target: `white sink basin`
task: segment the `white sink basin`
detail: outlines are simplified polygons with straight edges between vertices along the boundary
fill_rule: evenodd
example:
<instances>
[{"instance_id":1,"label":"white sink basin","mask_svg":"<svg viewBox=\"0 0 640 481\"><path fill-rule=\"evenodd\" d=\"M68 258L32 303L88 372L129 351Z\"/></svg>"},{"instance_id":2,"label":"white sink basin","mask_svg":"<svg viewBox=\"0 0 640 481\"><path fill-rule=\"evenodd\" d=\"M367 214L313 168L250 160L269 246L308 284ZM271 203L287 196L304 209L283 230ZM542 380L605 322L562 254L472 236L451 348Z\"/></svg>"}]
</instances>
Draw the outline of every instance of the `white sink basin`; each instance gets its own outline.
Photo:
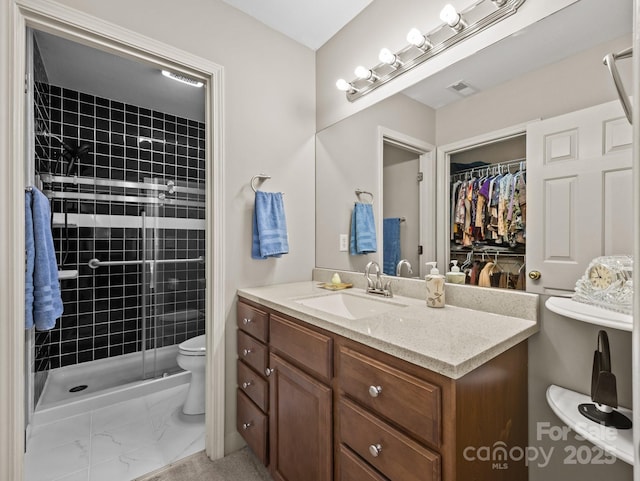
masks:
<instances>
[{"instance_id":1,"label":"white sink basin","mask_svg":"<svg viewBox=\"0 0 640 481\"><path fill-rule=\"evenodd\" d=\"M316 309L333 315L349 319L357 319L371 316L407 306L404 304L385 299L380 299L365 297L344 293L335 293L331 294L311 297L300 299L296 299L295 302L310 308Z\"/></svg>"}]
</instances>

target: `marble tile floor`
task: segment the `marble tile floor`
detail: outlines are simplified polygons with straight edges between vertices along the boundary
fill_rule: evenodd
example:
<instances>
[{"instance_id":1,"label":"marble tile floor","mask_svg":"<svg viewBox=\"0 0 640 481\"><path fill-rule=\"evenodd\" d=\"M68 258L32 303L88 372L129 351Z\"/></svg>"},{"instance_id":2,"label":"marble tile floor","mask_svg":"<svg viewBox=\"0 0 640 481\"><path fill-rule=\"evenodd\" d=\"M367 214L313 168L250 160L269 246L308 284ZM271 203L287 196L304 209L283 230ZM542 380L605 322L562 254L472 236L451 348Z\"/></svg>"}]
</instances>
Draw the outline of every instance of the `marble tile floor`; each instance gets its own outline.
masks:
<instances>
[{"instance_id":1,"label":"marble tile floor","mask_svg":"<svg viewBox=\"0 0 640 481\"><path fill-rule=\"evenodd\" d=\"M129 400L46 424L32 426L25 455L25 472L24 481L128 481L174 462L204 449L205 427L204 415L186 416L181 411L189 384L183 384L169 389Z\"/></svg>"}]
</instances>

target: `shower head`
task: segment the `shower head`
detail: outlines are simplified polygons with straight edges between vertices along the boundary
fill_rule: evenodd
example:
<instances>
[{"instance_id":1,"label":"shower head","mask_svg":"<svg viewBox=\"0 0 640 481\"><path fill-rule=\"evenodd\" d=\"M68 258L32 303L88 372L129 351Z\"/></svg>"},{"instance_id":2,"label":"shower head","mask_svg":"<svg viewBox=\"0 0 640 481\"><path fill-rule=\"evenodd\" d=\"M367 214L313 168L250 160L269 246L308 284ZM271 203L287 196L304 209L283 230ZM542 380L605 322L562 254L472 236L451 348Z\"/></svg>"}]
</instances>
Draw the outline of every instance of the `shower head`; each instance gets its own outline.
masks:
<instances>
[{"instance_id":1,"label":"shower head","mask_svg":"<svg viewBox=\"0 0 640 481\"><path fill-rule=\"evenodd\" d=\"M76 165L77 160L78 160L90 151L91 145L86 143L82 144L76 148L72 148L63 145L64 151L63 156L69 161L67 168L66 175L71 175L73 169Z\"/></svg>"}]
</instances>

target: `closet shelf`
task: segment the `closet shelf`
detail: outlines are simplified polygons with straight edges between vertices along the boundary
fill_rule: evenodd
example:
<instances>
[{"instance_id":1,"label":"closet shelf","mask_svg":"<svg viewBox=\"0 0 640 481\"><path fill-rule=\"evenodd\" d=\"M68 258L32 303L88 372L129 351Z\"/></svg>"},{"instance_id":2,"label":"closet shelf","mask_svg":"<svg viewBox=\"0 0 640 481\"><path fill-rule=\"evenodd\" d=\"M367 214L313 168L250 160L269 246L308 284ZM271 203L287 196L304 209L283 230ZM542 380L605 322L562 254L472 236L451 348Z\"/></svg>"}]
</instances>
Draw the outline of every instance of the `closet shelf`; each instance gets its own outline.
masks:
<instances>
[{"instance_id":1,"label":"closet shelf","mask_svg":"<svg viewBox=\"0 0 640 481\"><path fill-rule=\"evenodd\" d=\"M605 327L627 331L631 331L633 324L633 316L617 312L575 301L571 298L559 297L551 297L545 302L545 306L551 311L564 316L585 322Z\"/></svg>"},{"instance_id":2,"label":"closet shelf","mask_svg":"<svg viewBox=\"0 0 640 481\"><path fill-rule=\"evenodd\" d=\"M546 391L547 402L555 414L568 426L578 434L590 442L627 463L633 465L634 460L633 449L633 429L621 430L606 427L590 420L583 416L578 410L578 404L593 402L590 397L552 384ZM618 407L618 411L632 419L632 410Z\"/></svg>"}]
</instances>

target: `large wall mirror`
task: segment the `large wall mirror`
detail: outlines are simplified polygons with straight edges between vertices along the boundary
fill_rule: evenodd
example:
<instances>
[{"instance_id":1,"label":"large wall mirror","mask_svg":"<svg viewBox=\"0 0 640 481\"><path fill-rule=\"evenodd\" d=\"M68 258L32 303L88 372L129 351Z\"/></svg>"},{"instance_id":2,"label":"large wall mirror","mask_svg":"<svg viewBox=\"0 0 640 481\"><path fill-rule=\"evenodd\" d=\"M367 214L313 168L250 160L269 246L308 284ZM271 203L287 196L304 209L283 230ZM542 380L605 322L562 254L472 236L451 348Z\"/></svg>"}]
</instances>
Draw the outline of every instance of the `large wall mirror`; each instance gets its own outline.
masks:
<instances>
[{"instance_id":1,"label":"large wall mirror","mask_svg":"<svg viewBox=\"0 0 640 481\"><path fill-rule=\"evenodd\" d=\"M517 82L555 64L570 61L603 47L627 46L630 41L632 0L625 0L612 4L599 0L582 0L548 17L405 90L351 116L317 133L316 142L316 266L322 268L363 272L368 261L375 260L387 274L405 277L422 277L426 274L425 262L439 259L442 274L447 270L451 259L465 260L465 255L452 240L451 215L441 215L452 208L451 189L454 172L482 164L486 170L472 172L475 176L492 174L503 164L502 171L515 175L524 169L526 139L523 132L510 133L494 143L485 139L477 146L470 145L446 156L447 166L438 165L436 153L443 145L467 139L471 124L477 133L489 133L495 124L503 128L558 112L547 98L531 98L531 93L525 90L519 91ZM376 251L352 255L349 250L352 213L357 202L371 203L375 222ZM504 240L510 245L501 246L515 254L504 263L514 272L523 261L525 245L515 235ZM487 93L501 99L501 107L495 111L488 105L477 102L475 109L456 109L451 106L466 104L468 96ZM577 91L584 98L589 97L588 86L576 84L575 91L554 92L569 99ZM606 69L597 57L588 60L595 70L606 75ZM544 88L553 91L554 78L546 78ZM595 99L593 104L613 99L615 94L611 84L611 97L603 100ZM519 119L519 109L526 109L528 118ZM581 72L567 74L580 83ZM464 81L465 86L450 87ZM506 279L515 285L518 279ZM460 239L461 248L467 239Z\"/></svg>"}]
</instances>

